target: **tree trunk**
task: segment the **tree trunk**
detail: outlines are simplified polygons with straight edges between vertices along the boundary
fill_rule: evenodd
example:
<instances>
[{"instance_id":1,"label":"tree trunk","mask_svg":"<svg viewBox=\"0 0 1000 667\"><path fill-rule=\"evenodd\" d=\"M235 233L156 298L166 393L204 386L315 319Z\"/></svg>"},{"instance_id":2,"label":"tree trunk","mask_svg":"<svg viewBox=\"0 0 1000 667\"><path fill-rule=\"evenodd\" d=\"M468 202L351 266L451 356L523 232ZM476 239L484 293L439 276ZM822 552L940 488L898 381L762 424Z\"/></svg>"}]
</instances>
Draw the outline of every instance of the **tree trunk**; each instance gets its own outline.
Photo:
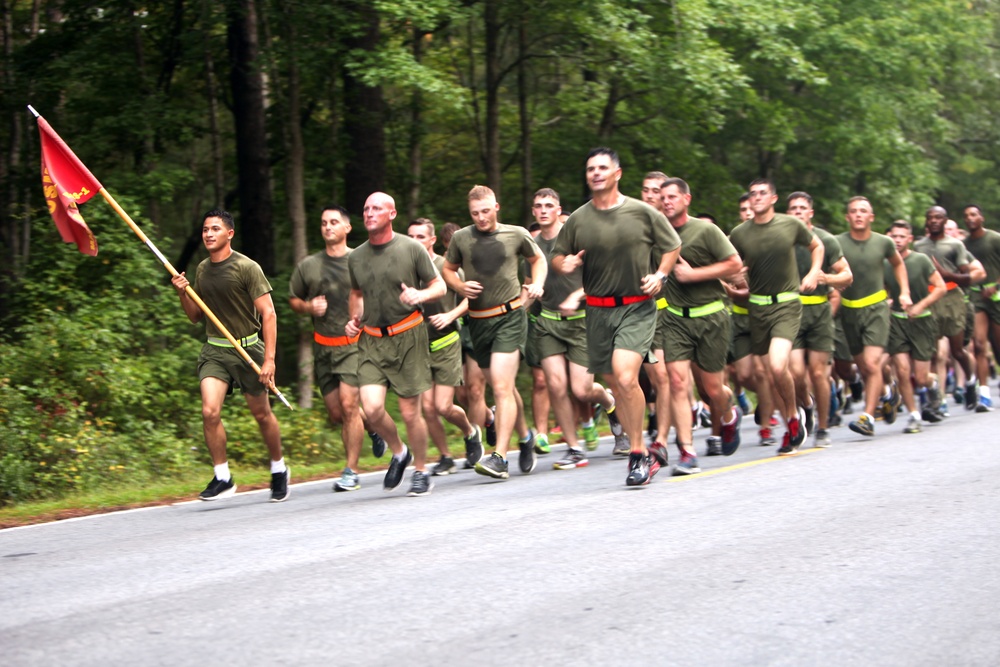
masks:
<instances>
[{"instance_id":1,"label":"tree trunk","mask_svg":"<svg viewBox=\"0 0 1000 667\"><path fill-rule=\"evenodd\" d=\"M518 102L521 137L521 196L520 219L522 223L531 219L531 208L533 201L532 149L531 122L528 106L527 61L529 48L527 34L527 8L523 6L518 32L519 56L517 68Z\"/></svg>"},{"instance_id":2,"label":"tree trunk","mask_svg":"<svg viewBox=\"0 0 1000 667\"><path fill-rule=\"evenodd\" d=\"M501 195L500 188L501 182L500 151L499 104L500 68L499 55L499 33L501 25L499 18L499 0L485 0L485 9L486 108L486 169L487 185L494 190L499 201Z\"/></svg>"},{"instance_id":3,"label":"tree trunk","mask_svg":"<svg viewBox=\"0 0 1000 667\"><path fill-rule=\"evenodd\" d=\"M224 163L219 124L219 94L213 53L208 36L211 32L212 21L211 14L211 3L207 0L203 0L202 7L202 37L204 56L206 94L208 104L210 140L213 169L213 193L212 208L224 207L225 180L224 171Z\"/></svg>"},{"instance_id":4,"label":"tree trunk","mask_svg":"<svg viewBox=\"0 0 1000 667\"><path fill-rule=\"evenodd\" d=\"M348 153L345 164L345 207L355 215L362 214L365 201L370 194L385 189L386 158L384 128L384 101L381 87L368 86L343 67L344 133L348 138ZM350 3L359 23L365 27L357 36L347 39L345 46L348 53L352 50L375 51L379 40L379 17L376 9L368 3Z\"/></svg>"},{"instance_id":5,"label":"tree trunk","mask_svg":"<svg viewBox=\"0 0 1000 667\"><path fill-rule=\"evenodd\" d=\"M422 143L424 132L422 116L423 100L419 89L412 93L410 108L409 164L410 184L407 206L408 219L411 221L419 217L421 189L422 163ZM415 62L420 63L422 56L422 40L425 33L416 28L413 32L412 52Z\"/></svg>"},{"instance_id":6,"label":"tree trunk","mask_svg":"<svg viewBox=\"0 0 1000 667\"><path fill-rule=\"evenodd\" d=\"M243 252L259 263L266 275L275 274L273 210L264 98L264 80L259 66L260 58L257 13L254 0L228 0L227 5L227 41L231 64L231 80L238 169L239 215L238 234Z\"/></svg>"}]
</instances>

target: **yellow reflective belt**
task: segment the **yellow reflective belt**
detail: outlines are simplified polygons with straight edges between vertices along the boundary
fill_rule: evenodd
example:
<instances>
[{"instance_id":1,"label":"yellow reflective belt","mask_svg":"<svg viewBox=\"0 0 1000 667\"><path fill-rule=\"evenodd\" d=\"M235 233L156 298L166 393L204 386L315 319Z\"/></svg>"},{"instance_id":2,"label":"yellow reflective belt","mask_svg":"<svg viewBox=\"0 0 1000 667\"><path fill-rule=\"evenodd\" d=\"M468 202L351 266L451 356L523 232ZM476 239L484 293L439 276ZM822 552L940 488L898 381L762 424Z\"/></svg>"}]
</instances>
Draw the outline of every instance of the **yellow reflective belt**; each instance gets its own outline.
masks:
<instances>
[{"instance_id":1,"label":"yellow reflective belt","mask_svg":"<svg viewBox=\"0 0 1000 667\"><path fill-rule=\"evenodd\" d=\"M744 307L733 304L732 307L732 313L736 315L748 315L748 309Z\"/></svg>"},{"instance_id":2,"label":"yellow reflective belt","mask_svg":"<svg viewBox=\"0 0 1000 667\"><path fill-rule=\"evenodd\" d=\"M800 295L799 299L803 305L815 305L820 304L827 303L829 299L827 295Z\"/></svg>"},{"instance_id":3,"label":"yellow reflective belt","mask_svg":"<svg viewBox=\"0 0 1000 667\"><path fill-rule=\"evenodd\" d=\"M430 351L435 352L439 351L451 345L460 340L460 335L458 331L452 332L430 343Z\"/></svg>"},{"instance_id":4,"label":"yellow reflective belt","mask_svg":"<svg viewBox=\"0 0 1000 667\"><path fill-rule=\"evenodd\" d=\"M668 308L668 303L665 297L659 297L656 301L657 310L662 310Z\"/></svg>"},{"instance_id":5,"label":"yellow reflective belt","mask_svg":"<svg viewBox=\"0 0 1000 667\"><path fill-rule=\"evenodd\" d=\"M237 339L237 341L241 347L246 347L251 346L257 343L259 339L258 334L254 333L241 339ZM227 338L208 337L207 342L213 346L224 347L234 347Z\"/></svg>"},{"instance_id":6,"label":"yellow reflective belt","mask_svg":"<svg viewBox=\"0 0 1000 667\"><path fill-rule=\"evenodd\" d=\"M860 299L854 300L843 298L841 300L842 306L854 309L858 309L870 306L886 300L888 296L886 290L883 289L873 294L867 296Z\"/></svg>"},{"instance_id":7,"label":"yellow reflective belt","mask_svg":"<svg viewBox=\"0 0 1000 667\"><path fill-rule=\"evenodd\" d=\"M667 307L668 312L681 317L694 318L706 316L724 310L726 305L721 299L708 304L694 308L671 306Z\"/></svg>"},{"instance_id":8,"label":"yellow reflective belt","mask_svg":"<svg viewBox=\"0 0 1000 667\"><path fill-rule=\"evenodd\" d=\"M548 310L543 308L541 311L541 316L547 319L563 321L576 320L581 319L586 317L586 310L581 310L575 311L573 315L567 316L555 311Z\"/></svg>"},{"instance_id":9,"label":"yellow reflective belt","mask_svg":"<svg viewBox=\"0 0 1000 667\"><path fill-rule=\"evenodd\" d=\"M923 311L920 315L913 317L909 316L906 312L898 311L890 311L892 316L901 319L918 319L931 316L933 314L929 311Z\"/></svg>"},{"instance_id":10,"label":"yellow reflective belt","mask_svg":"<svg viewBox=\"0 0 1000 667\"><path fill-rule=\"evenodd\" d=\"M776 295L762 295L750 294L749 299L749 303L756 305L771 305L796 300L800 297L797 292L784 292Z\"/></svg>"}]
</instances>

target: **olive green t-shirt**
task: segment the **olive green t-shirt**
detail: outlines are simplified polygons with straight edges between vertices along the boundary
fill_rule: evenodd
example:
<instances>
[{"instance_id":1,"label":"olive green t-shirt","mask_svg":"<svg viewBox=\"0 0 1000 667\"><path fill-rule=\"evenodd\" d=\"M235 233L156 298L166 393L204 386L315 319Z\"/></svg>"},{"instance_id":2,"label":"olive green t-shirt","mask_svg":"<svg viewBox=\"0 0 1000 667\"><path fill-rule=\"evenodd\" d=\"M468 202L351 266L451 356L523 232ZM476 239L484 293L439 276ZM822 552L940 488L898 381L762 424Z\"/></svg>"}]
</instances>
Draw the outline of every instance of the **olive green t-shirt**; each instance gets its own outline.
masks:
<instances>
[{"instance_id":1,"label":"olive green t-shirt","mask_svg":"<svg viewBox=\"0 0 1000 667\"><path fill-rule=\"evenodd\" d=\"M903 260L906 269L911 301L915 304L928 296L929 292L930 279L936 268L931 260L924 254L911 251ZM903 310L899 303L900 287L896 280L895 273L891 264L884 262L884 280L886 288L892 301L892 310L899 312Z\"/></svg>"},{"instance_id":2,"label":"olive green t-shirt","mask_svg":"<svg viewBox=\"0 0 1000 667\"><path fill-rule=\"evenodd\" d=\"M541 305L548 310L557 311L562 302L573 292L582 287L582 272L578 270L568 274L563 274L555 270L550 263L555 253L555 247L558 235L547 241L540 233L535 241L543 254L548 265L548 270Z\"/></svg>"},{"instance_id":3,"label":"olive green t-shirt","mask_svg":"<svg viewBox=\"0 0 1000 667\"><path fill-rule=\"evenodd\" d=\"M518 273L519 257L541 256L540 250L525 228L499 223L494 231L486 233L479 231L474 225L463 228L455 233L445 256L446 261L464 269L465 281L478 281L484 289L476 299L470 299L470 310L486 310L508 302L519 296L521 289Z\"/></svg>"},{"instance_id":4,"label":"olive green t-shirt","mask_svg":"<svg viewBox=\"0 0 1000 667\"><path fill-rule=\"evenodd\" d=\"M327 311L322 317L312 317L314 330L323 336L336 337L344 335L344 329L349 319L349 295L351 287L348 265L348 256L352 252L349 248L346 254L340 257L330 257L325 251L321 251L302 260L294 269L289 282L289 294L306 302L318 296L325 296L327 300Z\"/></svg>"},{"instance_id":5,"label":"olive green t-shirt","mask_svg":"<svg viewBox=\"0 0 1000 667\"><path fill-rule=\"evenodd\" d=\"M641 201L623 196L623 202L607 210L599 210L589 201L571 214L557 238L554 250L555 255L571 255L584 250L582 283L588 295L603 297L610 296L637 296L643 294L641 284L643 277L657 270L652 258L671 252L680 246L680 239L663 214Z\"/></svg>"},{"instance_id":6,"label":"olive green t-shirt","mask_svg":"<svg viewBox=\"0 0 1000 667\"><path fill-rule=\"evenodd\" d=\"M697 218L689 217L686 223L679 228L675 227L681 241L680 257L694 268L703 267L723 261L738 253L727 237L716 225ZM715 279L693 283L679 283L672 271L666 283L664 295L671 306L684 307L696 307L726 298L726 293L719 280Z\"/></svg>"},{"instance_id":7,"label":"olive green t-shirt","mask_svg":"<svg viewBox=\"0 0 1000 667\"><path fill-rule=\"evenodd\" d=\"M972 261L972 257L964 244L957 239L947 236L936 240L926 237L917 240L913 245L914 250L930 256L938 262L947 272L958 272L960 266L967 265Z\"/></svg>"},{"instance_id":8,"label":"olive green t-shirt","mask_svg":"<svg viewBox=\"0 0 1000 667\"><path fill-rule=\"evenodd\" d=\"M885 289L883 262L889 259L896 253L895 244L889 237L872 231L868 239L861 241L853 239L848 231L835 237L840 243L842 251L853 273L853 283L842 291L842 296L847 299L858 300Z\"/></svg>"},{"instance_id":9,"label":"olive green t-shirt","mask_svg":"<svg viewBox=\"0 0 1000 667\"><path fill-rule=\"evenodd\" d=\"M445 296L438 300L423 304L423 311L426 318L453 310L461 300L460 296L448 286ZM429 341L433 342L451 333L459 330L459 320L457 319L443 329L434 328L427 319L426 323ZM435 254L432 259L435 268L440 273L445 261L443 256ZM426 288L427 283L422 281L419 286L421 289Z\"/></svg>"},{"instance_id":10,"label":"olive green t-shirt","mask_svg":"<svg viewBox=\"0 0 1000 667\"><path fill-rule=\"evenodd\" d=\"M992 283L997 281L1000 276L1000 233L986 228L984 236L978 239L974 239L971 235L964 240L965 246L969 253L982 264L986 272L985 283Z\"/></svg>"},{"instance_id":11,"label":"olive green t-shirt","mask_svg":"<svg viewBox=\"0 0 1000 667\"><path fill-rule=\"evenodd\" d=\"M800 282L796 261L795 245L809 246L814 235L802 221L792 216L776 213L770 221L759 224L751 220L743 222L730 233L730 240L743 259L744 263L748 268L748 282L751 294L774 295L786 292L797 292Z\"/></svg>"},{"instance_id":12,"label":"olive green t-shirt","mask_svg":"<svg viewBox=\"0 0 1000 667\"><path fill-rule=\"evenodd\" d=\"M832 273L834 264L844 256L838 239L824 229L813 226L813 234L820 240L824 247L824 256L821 268L824 273ZM796 259L800 281L811 270L811 254L806 246L795 246ZM826 285L817 285L816 289L810 292L800 292L804 295L827 294L830 288Z\"/></svg>"},{"instance_id":13,"label":"olive green t-shirt","mask_svg":"<svg viewBox=\"0 0 1000 667\"><path fill-rule=\"evenodd\" d=\"M242 338L260 331L261 317L253 302L262 295L269 293L273 290L258 264L241 253L235 251L223 261L214 264L209 257L202 261L197 268L192 287L199 296L235 338ZM211 337L224 336L210 319L205 318L207 335Z\"/></svg>"},{"instance_id":14,"label":"olive green t-shirt","mask_svg":"<svg viewBox=\"0 0 1000 667\"><path fill-rule=\"evenodd\" d=\"M405 304L399 299L403 285L416 288L433 280L438 274L426 249L416 241L396 232L387 244L375 245L365 242L350 254L348 263L352 288L361 290L364 300L363 325L377 327L395 324L410 315L417 308Z\"/></svg>"}]
</instances>

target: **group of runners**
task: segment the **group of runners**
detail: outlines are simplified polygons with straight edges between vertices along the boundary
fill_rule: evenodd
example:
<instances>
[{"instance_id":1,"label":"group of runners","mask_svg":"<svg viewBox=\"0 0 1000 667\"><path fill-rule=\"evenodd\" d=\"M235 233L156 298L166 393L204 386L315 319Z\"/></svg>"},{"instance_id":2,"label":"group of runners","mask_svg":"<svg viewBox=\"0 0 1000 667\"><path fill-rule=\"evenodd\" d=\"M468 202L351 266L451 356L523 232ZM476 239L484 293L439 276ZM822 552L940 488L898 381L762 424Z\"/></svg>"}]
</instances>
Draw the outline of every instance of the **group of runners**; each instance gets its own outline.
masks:
<instances>
[{"instance_id":1,"label":"group of runners","mask_svg":"<svg viewBox=\"0 0 1000 667\"><path fill-rule=\"evenodd\" d=\"M902 407L907 434L947 417L946 377L968 410L991 411L989 339L1000 332L1000 234L986 229L978 206L964 208L965 239L941 206L927 210L925 235L916 242L910 222L894 221L885 235L873 231L874 211L866 197L852 197L846 204L848 231L835 236L813 225L812 197L801 191L786 196L787 214L777 213L778 192L768 179L754 180L740 202L741 223L727 236L712 219L690 214L692 195L687 182L655 171L644 176L641 200L620 193L621 165L615 151L598 147L586 157L586 179L592 199L566 217L557 192L543 187L533 196L534 229L500 223L496 193L478 184L467 193L472 225L441 227L445 255L436 255L437 227L424 217L409 222L406 235L394 231L395 203L385 192L368 196L362 213L369 240L352 251L346 244L352 221L339 205L322 210L321 229L326 248L297 264L290 280L290 306L314 321L314 376L332 421L340 424L347 466L333 487L336 492L359 489L358 463L366 430L376 457L392 452L382 487L393 491L413 465L408 496L427 495L435 477L456 471L443 420L463 434L465 466L494 479L509 478L508 451L516 432L520 473L532 473L540 455L550 453L550 414L567 448L552 465L561 470L583 467L599 442L595 420L606 414L615 441L612 453L628 458L627 486L644 486L669 462L668 437L672 428L678 452L673 475L700 473L693 433L700 423L710 428L705 455L732 455L741 444L740 423L751 407L745 389L756 393L760 445L778 445L771 428L785 424L778 455L794 455L811 433L816 447L830 447L829 429L850 411L851 398L865 404L848 428L873 437L877 417L893 425ZM242 389L271 456L271 501L287 499L290 472L282 456L280 430L266 394L275 377L276 320L270 285L257 264L232 249L233 218L215 209L204 217L203 240L210 256L198 266L192 286L260 366L259 374L247 365L211 320L199 361L205 439L214 464L214 477L199 498L211 501L234 494L236 487L228 466L221 406L234 387ZM523 359L533 372L531 425L515 382ZM183 273L173 279L188 318L197 323L203 314L186 293L187 278ZM396 393L406 441L385 408L389 389ZM439 450L438 462L429 467L429 441ZM485 385L490 385L495 405L487 408Z\"/></svg>"}]
</instances>

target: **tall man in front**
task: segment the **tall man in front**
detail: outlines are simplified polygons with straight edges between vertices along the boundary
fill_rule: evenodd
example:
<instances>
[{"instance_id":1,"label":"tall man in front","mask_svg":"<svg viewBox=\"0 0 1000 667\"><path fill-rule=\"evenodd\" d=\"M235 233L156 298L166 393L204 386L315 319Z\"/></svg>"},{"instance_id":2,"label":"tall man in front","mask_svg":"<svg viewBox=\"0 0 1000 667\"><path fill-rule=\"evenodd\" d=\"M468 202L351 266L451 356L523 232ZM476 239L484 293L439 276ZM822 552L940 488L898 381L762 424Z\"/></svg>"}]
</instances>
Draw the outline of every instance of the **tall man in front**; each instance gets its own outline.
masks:
<instances>
[{"instance_id":1,"label":"tall man in front","mask_svg":"<svg viewBox=\"0 0 1000 667\"><path fill-rule=\"evenodd\" d=\"M642 422L645 399L637 378L642 364L649 354L655 331L657 312L653 297L659 293L680 252L680 239L662 213L643 203L620 194L619 184L622 174L618 155L608 147L591 150L586 163L586 178L593 197L570 216L557 239L552 262L553 269L568 274L583 266L583 285L586 295L589 371L602 374L612 388L617 404L618 417L631 444L626 485L633 486L647 484L659 468L659 463L651 457L644 444ZM660 256L659 264L653 272L650 257Z\"/></svg>"},{"instance_id":2,"label":"tall man in front","mask_svg":"<svg viewBox=\"0 0 1000 667\"><path fill-rule=\"evenodd\" d=\"M271 502L281 502L287 498L290 473L283 459L279 424L270 407L267 389L274 381L277 324L270 285L257 263L232 249L231 242L235 233L233 218L228 212L216 209L205 214L202 235L209 257L198 265L193 286L195 291L260 367L259 375L252 370L212 321L206 321L207 341L199 355L198 368L202 399L203 426L206 443L213 461L215 476L199 496L200 500L210 501L232 496L237 489L229 469L226 451L227 437L221 418L221 410L226 397L234 387L240 388L259 427L271 459ZM205 315L185 291L189 283L184 273L172 277L172 282L179 294L182 307L191 322L198 323Z\"/></svg>"},{"instance_id":3,"label":"tall man in front","mask_svg":"<svg viewBox=\"0 0 1000 667\"><path fill-rule=\"evenodd\" d=\"M885 403L884 416L887 423L893 423L898 402L897 393L883 396L884 383L882 369L882 356L889 340L890 317L885 286L883 262L887 261L892 268L899 288L898 306L903 311L909 311L912 305L906 268L893 240L883 235L871 231L874 213L868 198L857 196L848 201L846 218L850 229L837 237L854 277L853 283L842 291L840 316L849 349L865 381L865 412L849 425L851 430L866 436L874 436L874 412L880 400ZM910 378L900 378L907 383Z\"/></svg>"},{"instance_id":4,"label":"tall man in front","mask_svg":"<svg viewBox=\"0 0 1000 667\"><path fill-rule=\"evenodd\" d=\"M966 227L969 233L964 242L969 252L982 265L985 275L982 284L970 286L975 313L974 318L974 346L976 361L976 375L980 378L979 397L976 407L976 412L989 412L993 409L988 382L989 372L988 339L1000 342L1000 294L997 283L1000 278L1000 233L986 228L983 214L979 206L974 204L966 206L963 213Z\"/></svg>"},{"instance_id":5,"label":"tall man in front","mask_svg":"<svg viewBox=\"0 0 1000 667\"><path fill-rule=\"evenodd\" d=\"M811 292L817 288L823 257L823 246L802 221L791 216L775 213L774 206L778 196L774 186L768 179L757 179L750 184L749 193L754 217L735 228L729 237L748 269L749 307L752 353L762 359L763 366L770 372L775 402L786 423L786 432L779 455L793 454L805 439L806 430L797 413L794 383L790 370L791 351L800 326L802 307L799 297L800 290ZM806 246L811 254L811 268L800 281L795 256L795 245Z\"/></svg>"},{"instance_id":6,"label":"tall man in front","mask_svg":"<svg viewBox=\"0 0 1000 667\"><path fill-rule=\"evenodd\" d=\"M350 318L344 330L348 337L355 337L364 329L359 344L358 379L362 406L371 427L383 437L393 454L383 485L385 491L393 491L402 480L406 468L412 460L415 468L408 496L428 495L434 487L426 471L427 431L420 404L421 394L432 387L429 344L420 304L444 297L446 289L426 250L417 242L393 231L392 221L396 216L395 202L388 194L378 192L369 196L364 206L364 223L370 239L350 254L348 264L351 282ZM405 423L410 446L403 444L393 421L384 408L389 386L399 396L399 409ZM422 283L426 288L416 289Z\"/></svg>"},{"instance_id":7,"label":"tall man in front","mask_svg":"<svg viewBox=\"0 0 1000 667\"><path fill-rule=\"evenodd\" d=\"M536 300L542 296L547 273L546 262L531 236L524 228L498 223L499 206L493 191L485 186L475 186L468 194L469 209L474 225L457 231L447 251L442 273L450 288L470 300L468 316L474 357L492 388L496 402L495 424L497 441L495 452L474 465L477 473L499 479L507 479L509 475L506 456L515 422L523 420L523 404L514 384L527 337L527 315L522 305L521 292ZM519 444L519 466L522 473L530 473L538 462L530 432ZM522 256L531 266L531 283L521 287L518 278L518 264ZM464 280L458 274L458 268L464 269Z\"/></svg>"}]
</instances>

